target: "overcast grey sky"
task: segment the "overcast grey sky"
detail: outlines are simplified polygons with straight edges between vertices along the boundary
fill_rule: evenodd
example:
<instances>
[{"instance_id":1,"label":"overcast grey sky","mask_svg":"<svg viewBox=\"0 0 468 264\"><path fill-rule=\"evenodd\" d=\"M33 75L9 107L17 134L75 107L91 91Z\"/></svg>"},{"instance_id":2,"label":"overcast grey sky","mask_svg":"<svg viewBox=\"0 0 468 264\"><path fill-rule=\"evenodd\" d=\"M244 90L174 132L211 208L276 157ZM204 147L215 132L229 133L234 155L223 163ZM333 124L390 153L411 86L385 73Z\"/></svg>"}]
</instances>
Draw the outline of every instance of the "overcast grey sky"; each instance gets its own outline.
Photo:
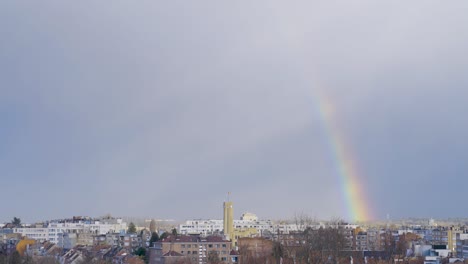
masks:
<instances>
[{"instance_id":1,"label":"overcast grey sky","mask_svg":"<svg viewBox=\"0 0 468 264\"><path fill-rule=\"evenodd\" d=\"M466 110L468 103L468 1L64 1L0 1L0 161L1 189L0 223L17 215L26 221L80 215L148 216L162 218L222 218L222 203L228 191L232 192L236 216L245 211L255 212L260 218L288 218L300 211L320 218L347 217L341 188L324 126L317 111L315 91L325 91L333 102L341 131L362 172L361 177L375 217L433 217L468 216L466 205L468 129Z\"/></svg>"}]
</instances>

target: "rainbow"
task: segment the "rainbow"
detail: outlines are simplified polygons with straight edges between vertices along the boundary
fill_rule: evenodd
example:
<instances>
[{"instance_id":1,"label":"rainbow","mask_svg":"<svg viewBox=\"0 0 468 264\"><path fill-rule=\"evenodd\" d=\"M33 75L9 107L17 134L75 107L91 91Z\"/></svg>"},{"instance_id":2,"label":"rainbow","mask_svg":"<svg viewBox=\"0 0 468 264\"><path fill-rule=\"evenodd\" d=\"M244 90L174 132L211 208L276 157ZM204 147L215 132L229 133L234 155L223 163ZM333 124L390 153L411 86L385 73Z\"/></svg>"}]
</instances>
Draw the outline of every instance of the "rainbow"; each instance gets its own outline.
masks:
<instances>
[{"instance_id":1,"label":"rainbow","mask_svg":"<svg viewBox=\"0 0 468 264\"><path fill-rule=\"evenodd\" d=\"M326 94L322 93L316 93L316 98L321 120L324 126L326 136L327 135L339 179L341 190L346 208L348 220L355 221L365 221L373 219L370 210L369 201L366 197L364 189L364 185L359 176L361 175L357 167L357 162L347 145L339 127L335 114L335 110L332 102Z\"/></svg>"}]
</instances>

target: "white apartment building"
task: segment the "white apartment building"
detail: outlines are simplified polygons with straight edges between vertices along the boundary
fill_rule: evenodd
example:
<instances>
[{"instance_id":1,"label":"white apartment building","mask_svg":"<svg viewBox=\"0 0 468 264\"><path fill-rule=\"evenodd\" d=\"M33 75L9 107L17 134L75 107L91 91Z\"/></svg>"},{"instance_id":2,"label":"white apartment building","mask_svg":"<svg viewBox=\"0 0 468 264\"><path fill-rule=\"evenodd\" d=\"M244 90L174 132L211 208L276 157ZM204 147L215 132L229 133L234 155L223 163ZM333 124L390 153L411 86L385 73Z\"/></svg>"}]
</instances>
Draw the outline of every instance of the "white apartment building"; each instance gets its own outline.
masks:
<instances>
[{"instance_id":1,"label":"white apartment building","mask_svg":"<svg viewBox=\"0 0 468 264\"><path fill-rule=\"evenodd\" d=\"M275 224L268 220L234 220L234 229L248 229L255 228L259 235L269 232L275 234L279 232L283 234L287 234L291 232L294 232L299 230L298 226L294 224ZM186 235L195 234L199 234L205 236L222 233L223 229L223 220L212 219L208 220L188 220L184 223L179 225L179 233Z\"/></svg>"},{"instance_id":2,"label":"white apartment building","mask_svg":"<svg viewBox=\"0 0 468 264\"><path fill-rule=\"evenodd\" d=\"M127 224L120 219L111 219L104 221L90 221L68 222L52 222L47 225L47 227L16 228L12 229L14 233L18 233L31 239L34 239L40 242L49 241L60 245L63 241L63 237L65 233L85 233L102 234L118 232L125 232L127 228Z\"/></svg>"},{"instance_id":3,"label":"white apartment building","mask_svg":"<svg viewBox=\"0 0 468 264\"><path fill-rule=\"evenodd\" d=\"M48 228L44 227L45 228L39 228L33 227L35 228L13 228L13 233L18 233L22 236L42 242L49 240L49 237Z\"/></svg>"},{"instance_id":4,"label":"white apartment building","mask_svg":"<svg viewBox=\"0 0 468 264\"><path fill-rule=\"evenodd\" d=\"M221 233L223 230L223 220L187 220L184 224L180 224L179 227L179 233L186 235L195 234L200 234L204 236L213 235L211 234Z\"/></svg>"},{"instance_id":5,"label":"white apartment building","mask_svg":"<svg viewBox=\"0 0 468 264\"><path fill-rule=\"evenodd\" d=\"M468 234L466 233L458 233L460 234L456 234L456 256L462 258L468 258Z\"/></svg>"}]
</instances>

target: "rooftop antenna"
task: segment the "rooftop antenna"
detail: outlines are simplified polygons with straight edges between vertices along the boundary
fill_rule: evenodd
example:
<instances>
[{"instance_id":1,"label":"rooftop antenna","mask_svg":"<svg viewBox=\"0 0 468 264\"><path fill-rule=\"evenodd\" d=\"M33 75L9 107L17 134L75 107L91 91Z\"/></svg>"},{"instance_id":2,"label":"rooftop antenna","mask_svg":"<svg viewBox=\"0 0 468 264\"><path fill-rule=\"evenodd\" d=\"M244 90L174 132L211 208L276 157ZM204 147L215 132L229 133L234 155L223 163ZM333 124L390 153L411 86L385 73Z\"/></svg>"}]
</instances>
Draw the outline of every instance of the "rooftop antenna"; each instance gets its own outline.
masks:
<instances>
[{"instance_id":1,"label":"rooftop antenna","mask_svg":"<svg viewBox=\"0 0 468 264\"><path fill-rule=\"evenodd\" d=\"M230 202L230 198L231 192L228 192L227 197L228 202Z\"/></svg>"}]
</instances>

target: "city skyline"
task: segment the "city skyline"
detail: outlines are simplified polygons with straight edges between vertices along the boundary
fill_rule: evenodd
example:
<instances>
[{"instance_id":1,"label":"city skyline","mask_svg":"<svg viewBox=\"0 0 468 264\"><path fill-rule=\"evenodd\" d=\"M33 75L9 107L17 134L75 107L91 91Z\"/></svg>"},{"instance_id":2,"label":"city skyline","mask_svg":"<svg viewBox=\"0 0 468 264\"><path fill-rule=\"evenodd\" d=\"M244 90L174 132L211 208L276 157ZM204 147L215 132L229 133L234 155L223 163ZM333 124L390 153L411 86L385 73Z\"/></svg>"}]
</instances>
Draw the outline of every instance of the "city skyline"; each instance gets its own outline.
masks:
<instances>
[{"instance_id":1,"label":"city skyline","mask_svg":"<svg viewBox=\"0 0 468 264\"><path fill-rule=\"evenodd\" d=\"M114 1L65 3L46 0L35 3L8 1L0 3L0 121L0 168L3 203L0 224L16 216L29 221L76 215L158 216L176 219L219 218L222 201L230 191L236 204L235 216L247 210L267 219L289 218L300 212L321 219L339 217L349 220L362 218L385 219L388 213L395 218L416 217L427 218L468 217L462 205L464 187L468 184L466 155L468 126L464 116L468 98L468 54L464 51L468 45L468 3L454 0L451 4L422 1L408 3L361 1L357 3L299 1L293 4L270 1L225 3L210 1L194 3L172 3Z\"/></svg>"}]
</instances>

